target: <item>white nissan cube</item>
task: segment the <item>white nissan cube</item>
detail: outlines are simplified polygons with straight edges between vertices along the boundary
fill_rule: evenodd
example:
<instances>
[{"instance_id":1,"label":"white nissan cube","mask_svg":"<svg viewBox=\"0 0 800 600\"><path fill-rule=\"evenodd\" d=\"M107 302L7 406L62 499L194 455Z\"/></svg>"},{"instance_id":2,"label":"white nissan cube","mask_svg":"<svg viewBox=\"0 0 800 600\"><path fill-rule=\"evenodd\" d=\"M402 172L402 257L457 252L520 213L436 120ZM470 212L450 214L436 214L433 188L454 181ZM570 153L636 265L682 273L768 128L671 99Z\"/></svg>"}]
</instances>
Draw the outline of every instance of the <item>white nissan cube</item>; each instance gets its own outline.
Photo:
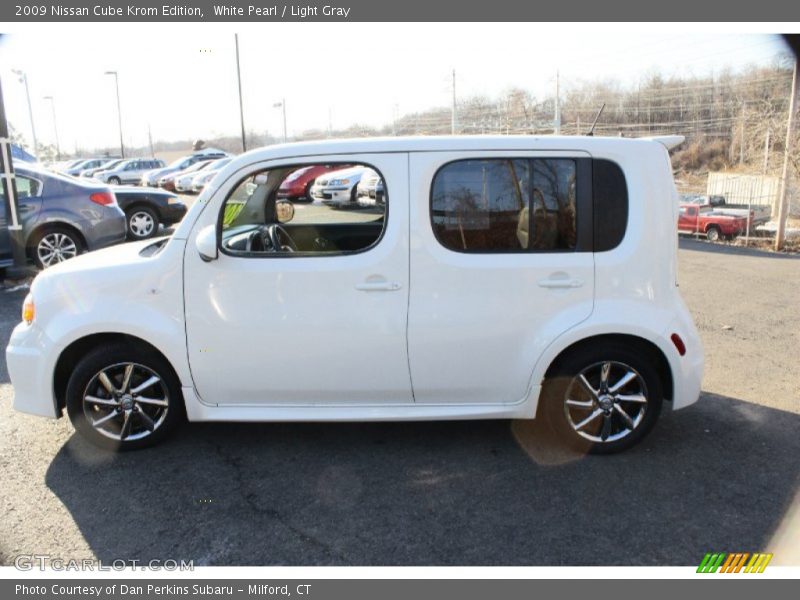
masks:
<instances>
[{"instance_id":1,"label":"white nissan cube","mask_svg":"<svg viewBox=\"0 0 800 600\"><path fill-rule=\"evenodd\" d=\"M52 418L67 413L77 431L99 446L120 450L140 448L162 439L181 421L354 421L460 419L545 419L566 443L590 452L609 453L631 447L651 430L664 407L680 409L698 400L703 367L702 344L677 288L677 199L667 150L682 138L522 137L430 137L327 141L274 146L241 154L217 174L170 238L133 243L83 255L42 272L34 282L6 352L16 410ZM374 170L384 182L385 202L353 205L294 204L276 198L282 182L299 168L330 164L355 165Z\"/></svg>"}]
</instances>

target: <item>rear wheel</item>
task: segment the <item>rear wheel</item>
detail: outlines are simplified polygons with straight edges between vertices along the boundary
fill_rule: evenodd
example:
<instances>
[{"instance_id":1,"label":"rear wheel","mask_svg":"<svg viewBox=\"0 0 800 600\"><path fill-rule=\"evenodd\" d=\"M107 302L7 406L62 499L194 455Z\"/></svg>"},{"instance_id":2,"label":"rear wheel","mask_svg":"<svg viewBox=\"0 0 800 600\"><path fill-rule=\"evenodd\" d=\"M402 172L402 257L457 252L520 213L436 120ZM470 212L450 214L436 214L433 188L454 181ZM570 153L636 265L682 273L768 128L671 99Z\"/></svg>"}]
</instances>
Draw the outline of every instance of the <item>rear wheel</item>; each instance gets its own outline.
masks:
<instances>
[{"instance_id":1,"label":"rear wheel","mask_svg":"<svg viewBox=\"0 0 800 600\"><path fill-rule=\"evenodd\" d=\"M142 448L158 442L184 417L184 410L179 381L168 362L153 350L134 344L102 344L90 352L76 365L67 385L66 405L70 420L78 433L94 444L104 448L118 451Z\"/></svg>"},{"instance_id":2,"label":"rear wheel","mask_svg":"<svg viewBox=\"0 0 800 600\"><path fill-rule=\"evenodd\" d=\"M600 454L620 452L636 444L651 430L659 416L663 400L663 389L661 381L648 352L642 352L640 348L621 343L608 343L603 345L581 347L562 359L550 377L546 380L543 390L544 407L548 423L565 443L581 451Z\"/></svg>"},{"instance_id":3,"label":"rear wheel","mask_svg":"<svg viewBox=\"0 0 800 600\"><path fill-rule=\"evenodd\" d=\"M152 237L157 233L159 224L159 218L155 211L148 207L140 206L129 209L126 214L127 222L128 238L134 240L142 240Z\"/></svg>"},{"instance_id":4,"label":"rear wheel","mask_svg":"<svg viewBox=\"0 0 800 600\"><path fill-rule=\"evenodd\" d=\"M75 231L66 227L53 226L36 233L30 241L29 251L37 267L43 269L72 258L83 252L85 248L82 240Z\"/></svg>"}]
</instances>

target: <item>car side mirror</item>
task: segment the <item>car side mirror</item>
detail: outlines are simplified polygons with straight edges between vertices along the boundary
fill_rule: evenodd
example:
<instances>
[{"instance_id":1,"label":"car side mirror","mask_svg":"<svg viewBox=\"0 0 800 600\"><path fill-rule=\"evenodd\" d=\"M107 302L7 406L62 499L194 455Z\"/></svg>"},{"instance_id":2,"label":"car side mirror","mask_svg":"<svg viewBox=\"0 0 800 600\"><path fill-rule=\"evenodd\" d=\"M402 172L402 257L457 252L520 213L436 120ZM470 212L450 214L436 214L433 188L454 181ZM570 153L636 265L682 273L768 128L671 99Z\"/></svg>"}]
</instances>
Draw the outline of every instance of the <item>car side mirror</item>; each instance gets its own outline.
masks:
<instances>
[{"instance_id":1,"label":"car side mirror","mask_svg":"<svg viewBox=\"0 0 800 600\"><path fill-rule=\"evenodd\" d=\"M195 239L195 246L202 260L206 262L209 262L218 258L218 254L216 230L216 225L211 224L205 227L199 231Z\"/></svg>"},{"instance_id":2,"label":"car side mirror","mask_svg":"<svg viewBox=\"0 0 800 600\"><path fill-rule=\"evenodd\" d=\"M292 202L284 200L280 200L276 202L276 216L279 223L289 223L293 218L296 211Z\"/></svg>"}]
</instances>

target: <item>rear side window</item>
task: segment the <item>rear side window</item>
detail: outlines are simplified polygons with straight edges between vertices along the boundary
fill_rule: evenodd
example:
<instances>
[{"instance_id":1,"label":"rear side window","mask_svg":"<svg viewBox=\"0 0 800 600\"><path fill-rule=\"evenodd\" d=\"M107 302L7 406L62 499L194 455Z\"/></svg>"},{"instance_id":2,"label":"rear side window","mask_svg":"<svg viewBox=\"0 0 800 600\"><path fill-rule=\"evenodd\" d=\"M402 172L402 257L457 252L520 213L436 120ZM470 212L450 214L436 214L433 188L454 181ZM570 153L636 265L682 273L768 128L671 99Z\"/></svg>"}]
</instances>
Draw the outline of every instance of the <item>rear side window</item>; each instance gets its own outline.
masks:
<instances>
[{"instance_id":1,"label":"rear side window","mask_svg":"<svg viewBox=\"0 0 800 600\"><path fill-rule=\"evenodd\" d=\"M441 168L434 177L431 194L431 217L434 234L443 246L454 251L470 253L560 251L575 251L577 238L576 193L577 165L574 159L476 159L456 161Z\"/></svg>"},{"instance_id":2,"label":"rear side window","mask_svg":"<svg viewBox=\"0 0 800 600\"><path fill-rule=\"evenodd\" d=\"M41 190L41 183L37 180L19 175L17 175L16 179L17 193L19 198L39 197Z\"/></svg>"},{"instance_id":3,"label":"rear side window","mask_svg":"<svg viewBox=\"0 0 800 600\"><path fill-rule=\"evenodd\" d=\"M592 179L594 227L594 250L598 252L610 250L618 246L624 238L627 226L628 216L628 192L625 177L621 168L614 162L603 159L594 159L592 166Z\"/></svg>"}]
</instances>

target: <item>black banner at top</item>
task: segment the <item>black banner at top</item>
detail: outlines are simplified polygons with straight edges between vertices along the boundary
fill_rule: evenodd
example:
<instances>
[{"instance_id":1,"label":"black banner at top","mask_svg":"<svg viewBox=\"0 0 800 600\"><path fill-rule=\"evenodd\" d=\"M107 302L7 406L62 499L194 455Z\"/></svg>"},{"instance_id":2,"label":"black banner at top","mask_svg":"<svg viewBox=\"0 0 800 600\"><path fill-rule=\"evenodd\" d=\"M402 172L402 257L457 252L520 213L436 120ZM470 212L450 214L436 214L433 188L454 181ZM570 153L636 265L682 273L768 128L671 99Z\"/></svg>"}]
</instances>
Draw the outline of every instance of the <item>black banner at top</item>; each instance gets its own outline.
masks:
<instances>
[{"instance_id":1,"label":"black banner at top","mask_svg":"<svg viewBox=\"0 0 800 600\"><path fill-rule=\"evenodd\" d=\"M566 2L495 0L482 2L455 0L389 0L381 2L374 0L335 0L288 3L265 0L80 0L51 1L12 0L0 4L0 19L5 22L155 22L159 21L220 22L277 22L300 21L335 22L514 22L518 21L543 22L567 21L602 22L773 22L789 23L800 21L800 4L783 0L760 0L756 2L718 2L691 0L671 0L667 2L644 2L640 0L573 0Z\"/></svg>"}]
</instances>

